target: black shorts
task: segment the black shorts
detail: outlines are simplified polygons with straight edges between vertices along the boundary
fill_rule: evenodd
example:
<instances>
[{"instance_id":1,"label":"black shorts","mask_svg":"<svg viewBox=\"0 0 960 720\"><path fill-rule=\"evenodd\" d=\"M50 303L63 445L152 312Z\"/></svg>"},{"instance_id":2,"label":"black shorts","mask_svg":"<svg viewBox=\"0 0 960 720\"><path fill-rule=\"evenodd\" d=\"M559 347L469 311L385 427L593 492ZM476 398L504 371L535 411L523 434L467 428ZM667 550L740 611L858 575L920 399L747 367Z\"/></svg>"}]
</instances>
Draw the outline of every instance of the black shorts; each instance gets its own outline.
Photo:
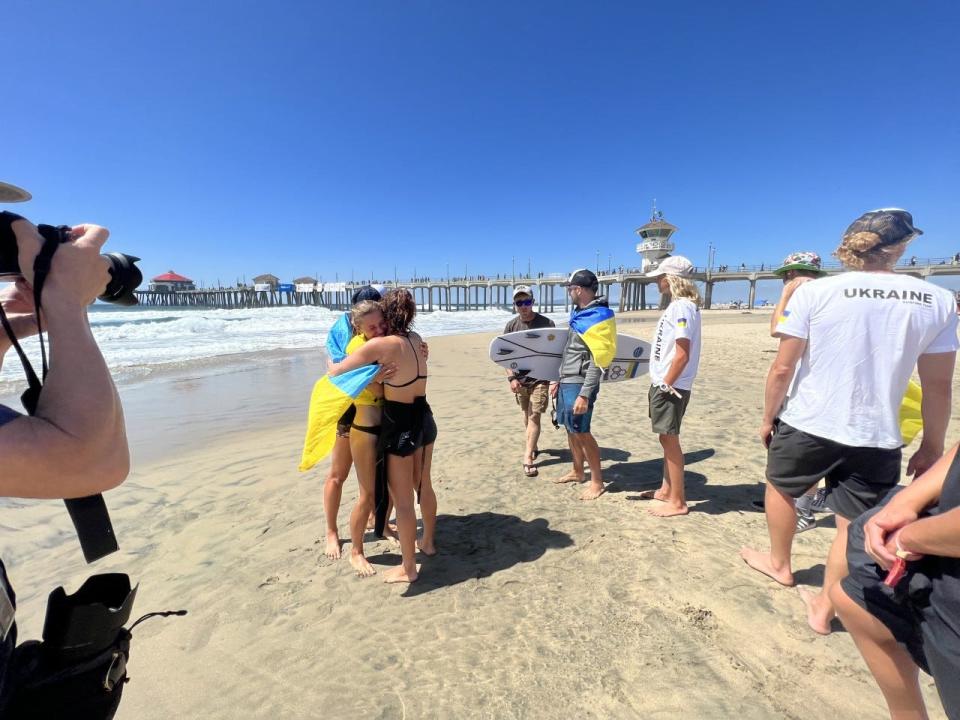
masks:
<instances>
[{"instance_id":1,"label":"black shorts","mask_svg":"<svg viewBox=\"0 0 960 720\"><path fill-rule=\"evenodd\" d=\"M768 482L789 497L799 498L823 477L830 496L830 507L840 516L851 520L877 505L899 481L902 454L900 449L887 449L849 446L806 433L778 420L775 424L773 435L768 452L766 474Z\"/></svg>"},{"instance_id":2,"label":"black shorts","mask_svg":"<svg viewBox=\"0 0 960 720\"><path fill-rule=\"evenodd\" d=\"M337 426L337 437L342 438L350 438L350 431L356 415L356 406L351 404L338 421Z\"/></svg>"},{"instance_id":3,"label":"black shorts","mask_svg":"<svg viewBox=\"0 0 960 720\"><path fill-rule=\"evenodd\" d=\"M893 591L882 584L887 572L879 568L864 549L864 523L881 508L877 507L857 518L849 527L847 550L848 575L840 583L848 597L883 623L902 647L906 649L919 667L934 677L946 714L950 718L960 718L960 637L960 631L931 600L933 583L939 582L942 589L944 580L939 568L940 558L928 557L908 564L908 573Z\"/></svg>"}]
</instances>

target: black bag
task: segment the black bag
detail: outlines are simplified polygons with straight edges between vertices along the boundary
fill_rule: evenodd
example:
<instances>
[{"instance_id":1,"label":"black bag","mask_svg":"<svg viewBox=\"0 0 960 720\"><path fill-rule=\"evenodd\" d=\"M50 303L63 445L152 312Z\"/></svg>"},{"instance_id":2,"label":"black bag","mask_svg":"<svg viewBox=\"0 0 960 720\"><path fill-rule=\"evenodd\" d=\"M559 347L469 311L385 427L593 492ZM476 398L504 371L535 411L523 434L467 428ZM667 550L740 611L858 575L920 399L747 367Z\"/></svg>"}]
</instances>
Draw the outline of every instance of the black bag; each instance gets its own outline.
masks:
<instances>
[{"instance_id":1,"label":"black bag","mask_svg":"<svg viewBox=\"0 0 960 720\"><path fill-rule=\"evenodd\" d=\"M124 627L130 616L137 589L131 587L128 575L116 573L91 576L74 595L67 595L61 586L50 593L43 633L43 641L28 641L15 648L10 665L11 698L2 720L109 720L114 717L121 698L124 684L128 681L126 670L133 628L141 621L153 616L182 615L187 611L151 613L140 618L128 629Z\"/></svg>"}]
</instances>

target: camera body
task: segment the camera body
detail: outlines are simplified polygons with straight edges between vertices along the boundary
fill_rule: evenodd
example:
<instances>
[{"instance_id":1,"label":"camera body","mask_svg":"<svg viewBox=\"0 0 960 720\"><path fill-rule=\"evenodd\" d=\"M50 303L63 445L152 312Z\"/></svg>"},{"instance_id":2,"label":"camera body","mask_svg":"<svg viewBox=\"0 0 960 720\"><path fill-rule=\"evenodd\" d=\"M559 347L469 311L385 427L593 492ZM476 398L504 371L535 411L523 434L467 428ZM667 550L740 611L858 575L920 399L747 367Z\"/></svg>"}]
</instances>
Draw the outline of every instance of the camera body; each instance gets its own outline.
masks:
<instances>
[{"instance_id":1,"label":"camera body","mask_svg":"<svg viewBox=\"0 0 960 720\"><path fill-rule=\"evenodd\" d=\"M120 253L110 253L102 255L110 261L109 271L112 278L98 298L103 301L124 306L137 305L137 300L133 293L142 282L142 274L135 264L140 258ZM25 218L4 210L0 215L0 281L13 281L22 277L18 255L19 251L12 223ZM67 226L40 226L55 232L61 243L69 242L71 228Z\"/></svg>"}]
</instances>

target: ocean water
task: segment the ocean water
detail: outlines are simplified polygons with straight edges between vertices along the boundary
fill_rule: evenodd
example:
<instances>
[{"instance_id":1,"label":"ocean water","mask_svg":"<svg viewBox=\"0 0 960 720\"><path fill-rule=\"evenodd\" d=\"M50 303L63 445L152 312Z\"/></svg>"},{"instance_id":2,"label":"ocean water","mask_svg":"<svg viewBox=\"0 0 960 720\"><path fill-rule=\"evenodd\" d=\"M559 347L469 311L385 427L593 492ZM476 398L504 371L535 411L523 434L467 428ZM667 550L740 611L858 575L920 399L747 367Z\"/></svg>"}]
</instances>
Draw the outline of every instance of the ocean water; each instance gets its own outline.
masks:
<instances>
[{"instance_id":1,"label":"ocean water","mask_svg":"<svg viewBox=\"0 0 960 720\"><path fill-rule=\"evenodd\" d=\"M99 303L91 308L90 319L94 335L112 372L118 381L142 379L160 371L227 362L232 358L274 354L278 351L292 351L323 347L329 330L343 312L314 307L285 307L225 310L196 308L120 308ZM425 337L501 330L511 316L510 312L499 309L475 311L440 311L418 314L414 328ZM15 386L24 384L23 373L15 353L11 351L6 356L0 376L0 394L13 392ZM39 341L31 337L23 345L39 375L40 358ZM564 312L550 315L556 319L565 317Z\"/></svg>"}]
</instances>

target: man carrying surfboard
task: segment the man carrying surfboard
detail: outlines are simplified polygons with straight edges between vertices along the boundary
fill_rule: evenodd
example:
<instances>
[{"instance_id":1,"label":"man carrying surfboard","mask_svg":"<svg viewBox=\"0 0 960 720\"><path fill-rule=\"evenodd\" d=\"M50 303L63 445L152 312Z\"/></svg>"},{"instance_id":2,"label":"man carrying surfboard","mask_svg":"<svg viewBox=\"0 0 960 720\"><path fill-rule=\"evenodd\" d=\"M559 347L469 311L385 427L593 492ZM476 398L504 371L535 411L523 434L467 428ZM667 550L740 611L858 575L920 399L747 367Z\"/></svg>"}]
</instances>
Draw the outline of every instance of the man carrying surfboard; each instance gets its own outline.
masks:
<instances>
[{"instance_id":1,"label":"man carrying surfboard","mask_svg":"<svg viewBox=\"0 0 960 720\"><path fill-rule=\"evenodd\" d=\"M692 263L684 256L670 256L661 261L657 268L647 273L647 277L656 278L659 292L670 300L659 320L654 335L650 374L651 384L648 395L649 409L653 432L657 433L664 455L661 489L642 492L640 497L661 501L663 505L649 510L650 514L661 517L685 516L689 511L685 501L684 458L679 437L681 425L690 398L692 386L698 370L700 354L700 296L694 283L689 279L694 270Z\"/></svg>"},{"instance_id":2,"label":"man carrying surfboard","mask_svg":"<svg viewBox=\"0 0 960 720\"><path fill-rule=\"evenodd\" d=\"M603 372L614 359L617 340L614 314L603 297L598 297L599 284L596 275L588 269L581 269L572 273L565 284L574 308L569 319L570 330L562 354L559 383L551 384L551 395L557 399L557 422L565 427L573 460L573 470L554 481L559 483L584 481L585 462L590 468L590 486L580 495L583 500L595 499L604 493L599 447L590 430L593 410Z\"/></svg>"},{"instance_id":3,"label":"man carrying surfboard","mask_svg":"<svg viewBox=\"0 0 960 720\"><path fill-rule=\"evenodd\" d=\"M523 461L523 472L528 477L534 477L539 474L535 462L541 429L541 418L547 407L548 402L549 382L519 375L509 367L506 371L510 388L523 412L525 435L525 449ZM555 322L533 310L534 300L530 287L526 285L519 285L514 288L513 301L518 314L505 325L504 334L543 328L555 328Z\"/></svg>"}]
</instances>

